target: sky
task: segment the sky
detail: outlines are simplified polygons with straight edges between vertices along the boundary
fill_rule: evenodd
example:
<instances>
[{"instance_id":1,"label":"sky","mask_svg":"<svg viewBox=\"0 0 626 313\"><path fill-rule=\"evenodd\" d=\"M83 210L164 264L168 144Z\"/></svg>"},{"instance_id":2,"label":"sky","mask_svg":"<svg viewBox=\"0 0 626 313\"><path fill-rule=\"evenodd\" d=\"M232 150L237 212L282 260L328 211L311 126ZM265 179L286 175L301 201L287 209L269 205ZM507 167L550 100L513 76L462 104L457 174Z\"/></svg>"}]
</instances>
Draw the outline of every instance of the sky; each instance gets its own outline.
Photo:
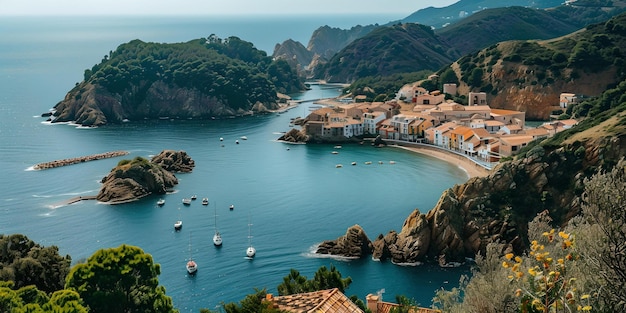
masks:
<instances>
[{"instance_id":1,"label":"sky","mask_svg":"<svg viewBox=\"0 0 626 313\"><path fill-rule=\"evenodd\" d=\"M397 14L401 17L405 17L418 10L429 6L444 7L454 3L460 0L437 0L435 5L433 0L316 0L312 1L294 0L154 0L102 0L98 1L90 0L0 0L0 15L245 15L296 14Z\"/></svg>"}]
</instances>

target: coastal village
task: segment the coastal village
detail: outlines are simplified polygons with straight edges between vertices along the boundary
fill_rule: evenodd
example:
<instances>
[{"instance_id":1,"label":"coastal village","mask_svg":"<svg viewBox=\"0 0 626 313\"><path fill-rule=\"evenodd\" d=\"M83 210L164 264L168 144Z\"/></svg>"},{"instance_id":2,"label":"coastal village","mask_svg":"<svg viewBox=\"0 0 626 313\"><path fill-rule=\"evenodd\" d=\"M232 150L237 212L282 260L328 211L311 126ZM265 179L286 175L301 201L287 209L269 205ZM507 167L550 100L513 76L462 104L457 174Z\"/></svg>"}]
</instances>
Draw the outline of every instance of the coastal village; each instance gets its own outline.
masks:
<instances>
[{"instance_id":1,"label":"coastal village","mask_svg":"<svg viewBox=\"0 0 626 313\"><path fill-rule=\"evenodd\" d=\"M455 152L471 159L485 168L490 168L501 159L515 155L533 140L550 137L559 132L575 126L578 121L571 119L549 121L535 127L526 126L525 112L492 108L488 105L486 92L469 92L467 106L445 99L445 94L457 94L456 84L444 84L443 92L436 90L429 93L425 88L411 84L402 87L397 93L395 99L385 102L361 102L365 97L359 97L321 102L324 106L311 112L301 124L303 130L309 137L325 141L343 141L366 137L378 137L383 140L399 144L424 144ZM565 109L578 99L571 93L562 93L560 102L554 107Z\"/></svg>"}]
</instances>

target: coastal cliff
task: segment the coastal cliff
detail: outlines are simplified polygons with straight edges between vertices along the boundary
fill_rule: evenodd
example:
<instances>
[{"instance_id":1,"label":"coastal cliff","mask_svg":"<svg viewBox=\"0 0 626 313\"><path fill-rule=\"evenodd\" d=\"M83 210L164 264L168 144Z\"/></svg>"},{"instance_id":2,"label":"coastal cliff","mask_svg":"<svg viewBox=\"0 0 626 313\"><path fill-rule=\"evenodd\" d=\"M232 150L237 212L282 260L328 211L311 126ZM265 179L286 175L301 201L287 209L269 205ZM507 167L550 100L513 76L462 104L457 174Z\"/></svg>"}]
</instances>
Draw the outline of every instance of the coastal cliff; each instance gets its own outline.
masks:
<instances>
[{"instance_id":1,"label":"coastal cliff","mask_svg":"<svg viewBox=\"0 0 626 313\"><path fill-rule=\"evenodd\" d=\"M190 172L195 165L193 160L183 151L164 150L158 155L153 157L152 161L139 157L132 160L121 160L116 167L112 169L108 175L102 179L102 185L96 199L100 201L114 204L134 201L150 194L164 194L178 183L178 180L172 172Z\"/></svg>"},{"instance_id":2,"label":"coastal cliff","mask_svg":"<svg viewBox=\"0 0 626 313\"><path fill-rule=\"evenodd\" d=\"M400 232L391 231L385 235L380 234L372 244L371 256L375 259L390 260L394 263L411 263L434 261L443 266L463 261L468 257L473 258L478 253L484 253L487 244L494 242L505 244L506 249L520 254L528 246L527 225L539 212L547 212L557 226L562 226L579 213L584 179L597 171L610 168L626 155L626 134L596 138L581 141L573 140L560 147L538 145L517 159L499 164L487 177L475 177L460 185L456 185L443 193L434 208L424 215L417 208L405 220ZM346 241L343 236L336 240L324 243L316 253L354 257L355 247L338 243ZM329 250L328 246L345 246L344 250L339 249ZM360 257L369 255L365 249Z\"/></svg>"},{"instance_id":3,"label":"coastal cliff","mask_svg":"<svg viewBox=\"0 0 626 313\"><path fill-rule=\"evenodd\" d=\"M223 39L213 36L175 44L148 43L136 40L121 45L92 68L85 70L84 79L68 92L64 99L56 104L50 118L52 122L73 122L86 126L98 126L126 121L150 119L212 119L218 117L268 112L279 108L278 93L290 93L305 89L295 70L285 60L273 60L251 44L236 37Z\"/></svg>"}]
</instances>

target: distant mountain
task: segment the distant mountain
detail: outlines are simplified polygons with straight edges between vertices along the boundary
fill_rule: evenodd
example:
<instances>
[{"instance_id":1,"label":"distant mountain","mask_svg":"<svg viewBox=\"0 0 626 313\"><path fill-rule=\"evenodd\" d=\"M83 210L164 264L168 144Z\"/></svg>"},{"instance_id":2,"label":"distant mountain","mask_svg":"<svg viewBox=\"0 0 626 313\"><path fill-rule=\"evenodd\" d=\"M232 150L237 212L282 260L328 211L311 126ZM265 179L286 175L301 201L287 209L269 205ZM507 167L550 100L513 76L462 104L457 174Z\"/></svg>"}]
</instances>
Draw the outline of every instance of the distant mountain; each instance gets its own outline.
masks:
<instances>
[{"instance_id":1,"label":"distant mountain","mask_svg":"<svg viewBox=\"0 0 626 313\"><path fill-rule=\"evenodd\" d=\"M312 69L318 64L326 62L339 51L355 40L367 34L379 26L378 24L373 24L364 26L358 25L348 29L343 29L326 26L320 27L314 31L306 48L302 43L289 39L275 46L273 57L286 60L291 64L299 66L302 76L309 76L311 72L307 69Z\"/></svg>"},{"instance_id":2,"label":"distant mountain","mask_svg":"<svg viewBox=\"0 0 626 313\"><path fill-rule=\"evenodd\" d=\"M450 51L451 44L444 41L434 33L432 29L428 26L417 24L401 24L388 27L380 27L363 37L356 40L332 57L330 61L315 72L317 77L333 82L350 82L361 77L380 75L384 76L404 72L414 72L425 69L436 70L461 56L454 51Z\"/></svg>"},{"instance_id":3,"label":"distant mountain","mask_svg":"<svg viewBox=\"0 0 626 313\"><path fill-rule=\"evenodd\" d=\"M326 65L336 53L355 40L366 36L379 27L388 27L402 23L417 23L432 26L442 42L447 42L450 46L445 48L445 57L470 53L501 41L525 39L546 39L565 35L590 24L604 21L624 11L626 7L626 1L578 0L572 5L560 5L560 1L549 0L539 1L515 0L506 1L484 0L463 0L447 7L437 8L430 7L420 10L401 20L381 26L377 25L359 26L346 30L324 26L314 32L306 49L313 54L304 53L304 45L289 40L276 46L273 57L287 60L291 65L300 67L300 76L327 78ZM423 65L424 59L417 58L417 70L428 68ZM387 49L388 47L375 45L366 49ZM400 68L395 68L391 73L401 72ZM348 79L358 79L362 75L356 75ZM387 54L395 54L388 51Z\"/></svg>"},{"instance_id":4,"label":"distant mountain","mask_svg":"<svg viewBox=\"0 0 626 313\"><path fill-rule=\"evenodd\" d=\"M419 10L399 21L402 23L419 23L439 28L459 21L473 14L486 9L501 8L515 6L519 6L531 8L550 8L558 6L562 4L564 0L461 0L449 6L440 8L430 7Z\"/></svg>"},{"instance_id":5,"label":"distant mountain","mask_svg":"<svg viewBox=\"0 0 626 313\"><path fill-rule=\"evenodd\" d=\"M317 78L333 81L353 82L362 77L430 70L447 64L442 62L468 54L503 41L512 40L543 39L555 38L566 35L582 28L581 24L591 21L595 23L606 20L612 16L624 11L624 7L581 7L561 6L555 9L543 10L519 7L512 7L483 10L451 26L431 31L419 27L405 26L398 29L398 24L388 27L381 27L359 39L338 53L326 64L314 72ZM428 43L421 46L420 41ZM408 35L412 30L417 33ZM404 28L404 32L397 31ZM411 23L406 25L419 25Z\"/></svg>"},{"instance_id":6,"label":"distant mountain","mask_svg":"<svg viewBox=\"0 0 626 313\"><path fill-rule=\"evenodd\" d=\"M567 19L562 20L555 17L547 11L521 7L508 7L483 10L450 26L437 30L436 34L444 40L450 43L455 50L462 55L470 53L501 41L512 40L543 39L548 39L566 35L581 28Z\"/></svg>"}]
</instances>

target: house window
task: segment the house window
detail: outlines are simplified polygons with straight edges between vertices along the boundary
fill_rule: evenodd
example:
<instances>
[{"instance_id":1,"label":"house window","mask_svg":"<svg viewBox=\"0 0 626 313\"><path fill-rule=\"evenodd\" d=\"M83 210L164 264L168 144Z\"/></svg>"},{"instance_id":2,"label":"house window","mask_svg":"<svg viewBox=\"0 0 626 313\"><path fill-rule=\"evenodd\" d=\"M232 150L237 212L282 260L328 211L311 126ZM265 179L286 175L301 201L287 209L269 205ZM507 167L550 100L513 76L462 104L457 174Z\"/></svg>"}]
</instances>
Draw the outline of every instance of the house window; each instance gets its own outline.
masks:
<instances>
[{"instance_id":1,"label":"house window","mask_svg":"<svg viewBox=\"0 0 626 313\"><path fill-rule=\"evenodd\" d=\"M423 102L423 104L427 105L430 104L430 100L428 99L424 99Z\"/></svg>"}]
</instances>

